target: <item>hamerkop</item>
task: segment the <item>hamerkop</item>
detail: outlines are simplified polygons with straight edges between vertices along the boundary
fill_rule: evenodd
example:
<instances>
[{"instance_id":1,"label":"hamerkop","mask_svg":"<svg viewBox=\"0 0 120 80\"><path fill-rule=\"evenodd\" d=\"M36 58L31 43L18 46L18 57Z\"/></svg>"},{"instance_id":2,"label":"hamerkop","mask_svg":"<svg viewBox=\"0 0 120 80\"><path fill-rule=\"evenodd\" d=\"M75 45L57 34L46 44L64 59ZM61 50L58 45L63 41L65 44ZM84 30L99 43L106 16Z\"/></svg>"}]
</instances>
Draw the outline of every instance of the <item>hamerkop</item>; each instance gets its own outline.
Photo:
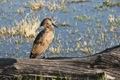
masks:
<instances>
[{"instance_id":1,"label":"hamerkop","mask_svg":"<svg viewBox=\"0 0 120 80\"><path fill-rule=\"evenodd\" d=\"M58 28L54 23L53 25L53 20L50 18L45 18L41 23L40 27L41 26L42 26L46 27L39 33L34 41L33 46L33 47L30 54L30 58L36 58L36 56L41 54L45 52L45 51L51 43L54 37L54 35L55 31L53 26L57 27Z\"/></svg>"}]
</instances>

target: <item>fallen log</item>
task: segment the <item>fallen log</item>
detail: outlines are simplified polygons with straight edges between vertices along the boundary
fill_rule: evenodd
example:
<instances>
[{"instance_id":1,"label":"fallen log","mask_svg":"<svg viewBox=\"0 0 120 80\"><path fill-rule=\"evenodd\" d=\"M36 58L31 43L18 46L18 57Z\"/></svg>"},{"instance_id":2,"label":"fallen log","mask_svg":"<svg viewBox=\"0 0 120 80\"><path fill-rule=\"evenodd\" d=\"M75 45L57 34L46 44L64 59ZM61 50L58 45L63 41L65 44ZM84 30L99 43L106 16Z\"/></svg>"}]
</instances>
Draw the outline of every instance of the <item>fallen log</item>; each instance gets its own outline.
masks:
<instances>
[{"instance_id":1,"label":"fallen log","mask_svg":"<svg viewBox=\"0 0 120 80\"><path fill-rule=\"evenodd\" d=\"M91 56L77 58L67 57L53 57L42 59L26 59L14 58L16 59L8 58L0 58L0 78L2 79L11 78L11 79L15 78L15 79L23 77L21 78L25 78L38 79L54 79L52 78L59 80L66 80L70 79L82 80L102 80L103 78L109 80L119 80L120 78L120 45L114 47L106 49L103 51L99 53L95 54Z\"/></svg>"}]
</instances>

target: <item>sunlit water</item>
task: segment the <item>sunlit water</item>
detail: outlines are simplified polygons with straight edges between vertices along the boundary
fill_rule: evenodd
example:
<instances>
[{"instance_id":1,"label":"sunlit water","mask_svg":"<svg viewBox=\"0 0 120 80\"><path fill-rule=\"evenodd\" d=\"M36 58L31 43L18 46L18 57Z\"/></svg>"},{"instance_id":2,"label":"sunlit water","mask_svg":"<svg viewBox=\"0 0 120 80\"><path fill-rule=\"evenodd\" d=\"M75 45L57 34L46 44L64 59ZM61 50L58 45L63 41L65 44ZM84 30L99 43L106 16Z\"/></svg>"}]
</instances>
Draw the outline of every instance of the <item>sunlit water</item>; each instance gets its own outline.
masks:
<instances>
[{"instance_id":1,"label":"sunlit water","mask_svg":"<svg viewBox=\"0 0 120 80\"><path fill-rule=\"evenodd\" d=\"M50 11L46 8L36 11L32 11L30 10L26 7L24 7L24 5L29 6L28 0L10 0L10 2L6 2L1 1L0 8L0 27L4 26L8 27L11 26L17 26L13 24L16 21L20 22L26 15L32 15L35 17L39 16L41 18L38 20L42 21L44 18L49 17L53 17L57 24L58 23L62 23L64 22L70 25L71 26L59 26L59 29L55 28L55 37L52 43L43 55L48 56L53 56L72 57L76 57L85 56L89 55L94 54L112 46L117 45L120 43L120 34L119 29L120 31L120 25L116 27L117 26L109 26L108 27L107 22L109 22L109 16L111 15L115 17L113 18L120 20L120 7L115 6L113 7L109 7L103 4L103 0L95 0L91 2L79 3L73 3L67 4L65 9L63 10ZM35 38L24 38L26 37L20 35L16 36L14 36L4 35L0 34L0 57L16 57L14 58L21 57L28 58L30 54L29 54L31 50L33 42ZM22 9L24 13L19 14L17 10ZM111 27L115 27L114 32L112 32L110 31ZM102 4L102 8L97 9L94 7L98 7L101 6ZM81 19L76 18L79 16ZM40 30L36 32L39 33L37 32L42 31ZM58 51L53 51L55 50L56 50ZM54 50L52 51L53 48ZM118 0L114 0L116 1Z\"/></svg>"}]
</instances>

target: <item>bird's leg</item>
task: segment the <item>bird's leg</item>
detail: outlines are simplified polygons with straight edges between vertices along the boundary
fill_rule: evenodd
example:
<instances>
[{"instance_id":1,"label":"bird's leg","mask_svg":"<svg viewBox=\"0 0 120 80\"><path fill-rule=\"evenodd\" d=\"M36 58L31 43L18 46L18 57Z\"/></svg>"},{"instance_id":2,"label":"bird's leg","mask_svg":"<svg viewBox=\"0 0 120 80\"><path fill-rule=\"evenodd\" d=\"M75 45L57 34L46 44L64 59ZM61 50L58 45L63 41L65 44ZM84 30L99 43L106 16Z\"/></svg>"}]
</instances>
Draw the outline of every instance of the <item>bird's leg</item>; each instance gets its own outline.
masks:
<instances>
[{"instance_id":1,"label":"bird's leg","mask_svg":"<svg viewBox=\"0 0 120 80\"><path fill-rule=\"evenodd\" d=\"M30 54L30 58L36 58L37 55L36 55L31 52Z\"/></svg>"},{"instance_id":2,"label":"bird's leg","mask_svg":"<svg viewBox=\"0 0 120 80\"><path fill-rule=\"evenodd\" d=\"M44 54L43 59L45 59L46 58Z\"/></svg>"}]
</instances>

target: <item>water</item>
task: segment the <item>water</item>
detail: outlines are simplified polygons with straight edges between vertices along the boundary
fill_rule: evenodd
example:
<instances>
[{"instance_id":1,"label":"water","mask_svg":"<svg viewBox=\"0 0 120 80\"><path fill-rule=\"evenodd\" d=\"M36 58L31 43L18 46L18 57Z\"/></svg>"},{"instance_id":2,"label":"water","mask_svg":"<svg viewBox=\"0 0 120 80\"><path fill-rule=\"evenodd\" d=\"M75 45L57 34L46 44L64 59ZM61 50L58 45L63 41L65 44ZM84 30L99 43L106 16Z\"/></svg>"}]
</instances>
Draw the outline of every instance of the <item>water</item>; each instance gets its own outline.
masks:
<instances>
[{"instance_id":1,"label":"water","mask_svg":"<svg viewBox=\"0 0 120 80\"><path fill-rule=\"evenodd\" d=\"M27 0L9 0L11 1L7 2L0 1L0 29L4 26L8 28L9 27L16 27L15 21L19 22L27 16L25 15L29 15L36 18L39 16L39 21L42 21L44 18L49 17L53 17L56 23L60 24L64 22L70 25L71 26L59 26L59 29L55 28L55 37L52 43L47 50L43 55L48 56L53 56L72 57L77 57L91 55L101 51L107 48L111 47L120 43L120 34L119 29L120 31L120 25L116 25L119 23L120 19L120 7L114 6L116 7L110 7L103 4L103 0L95 0L91 2L77 3L72 3L68 4L62 9L53 11L49 11L47 7L45 7L39 10L35 11L33 11L29 9L30 5ZM12 36L5 34L0 34L0 57L4 57L2 58L8 57L17 58L21 57L24 58L28 58L30 54L29 53L31 50L33 42L35 38L36 37L28 38L27 38L23 35L18 35ZM109 16L110 15L114 16L114 20L113 24L110 23L109 18L108 20ZM56 0L56 4L60 3ZM102 9L98 7L102 5ZM112 25L108 25L107 26L107 22ZM116 20L119 20L117 24ZM112 27L114 28L112 33ZM35 33L37 33L41 30L39 30ZM18 11L21 10L21 13ZM116 2L119 0L115 0ZM23 7L26 6L28 7Z\"/></svg>"}]
</instances>

